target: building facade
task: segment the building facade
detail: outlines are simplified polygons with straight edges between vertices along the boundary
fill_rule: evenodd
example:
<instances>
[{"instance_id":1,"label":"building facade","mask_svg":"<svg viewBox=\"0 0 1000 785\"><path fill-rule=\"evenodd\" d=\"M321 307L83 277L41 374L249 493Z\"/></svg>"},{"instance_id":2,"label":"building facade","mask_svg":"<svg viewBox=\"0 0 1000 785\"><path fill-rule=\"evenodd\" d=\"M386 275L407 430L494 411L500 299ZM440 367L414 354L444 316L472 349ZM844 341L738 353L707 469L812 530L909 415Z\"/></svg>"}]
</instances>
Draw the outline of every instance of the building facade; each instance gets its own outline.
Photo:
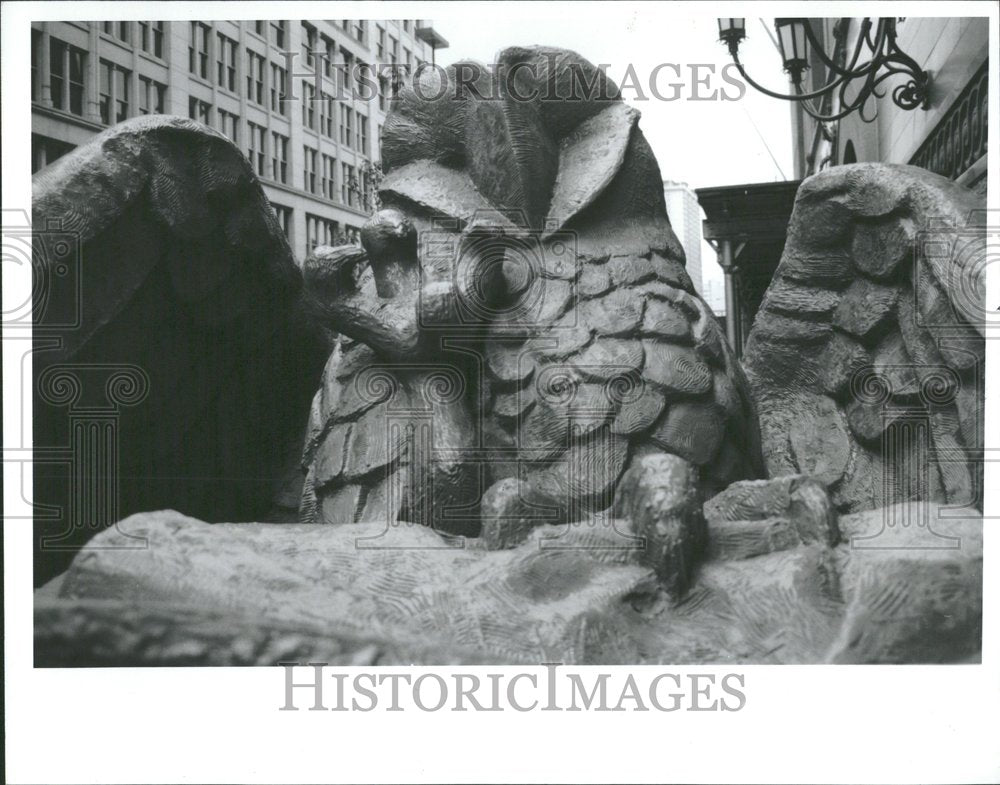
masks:
<instances>
[{"instance_id":1,"label":"building facade","mask_svg":"<svg viewBox=\"0 0 1000 785\"><path fill-rule=\"evenodd\" d=\"M782 255L787 226L800 180L832 166L861 162L877 162L918 165L984 194L986 189L988 51L989 21L986 17L951 18L913 17L897 21L897 46L931 76L929 99L926 106L908 110L893 103L893 90L909 78L898 73L880 85L881 97L873 97L862 113L855 111L838 120L817 122L796 102L791 102L795 180L784 183L743 184L697 190L706 217L704 235L715 246L725 278L726 322L730 342L739 355L762 299ZM823 45L825 55L843 68L863 31L863 18L818 18L805 20ZM815 92L832 81L833 72L812 47L802 82L802 92ZM815 107L828 116L842 111L836 89L822 98L813 99ZM871 50L864 47L857 66L869 60ZM855 94L856 85L847 92L848 100Z\"/></svg>"},{"instance_id":2,"label":"building facade","mask_svg":"<svg viewBox=\"0 0 1000 785\"><path fill-rule=\"evenodd\" d=\"M37 22L32 24L31 68L32 110L32 168L35 172L109 126L138 115L159 113L191 117L224 133L247 155L300 262L315 245L356 240L371 210L376 179L371 164L380 160L379 141L394 83L421 64L435 61L435 51L448 45L426 20L260 20L256 21L171 21Z\"/></svg>"},{"instance_id":3,"label":"building facade","mask_svg":"<svg viewBox=\"0 0 1000 785\"><path fill-rule=\"evenodd\" d=\"M684 182L664 180L664 192L667 212L673 229L685 251L686 259L686 268L699 294L703 292L701 257L702 235L701 210L696 193Z\"/></svg>"},{"instance_id":4,"label":"building facade","mask_svg":"<svg viewBox=\"0 0 1000 785\"><path fill-rule=\"evenodd\" d=\"M858 162L877 162L919 165L985 194L986 180L989 19L984 17L910 17L897 22L898 46L931 76L930 97L926 107L905 111L892 102L893 89L906 80L901 75L887 81L881 98L874 98L865 112L868 122L856 111L836 122L819 123L807 115L798 104L792 104L796 174L800 178L834 165ZM824 42L826 53L853 52L860 33L862 20L855 18L809 19L814 33ZM827 69L815 56L802 88L809 90L822 86L829 78Z\"/></svg>"}]
</instances>

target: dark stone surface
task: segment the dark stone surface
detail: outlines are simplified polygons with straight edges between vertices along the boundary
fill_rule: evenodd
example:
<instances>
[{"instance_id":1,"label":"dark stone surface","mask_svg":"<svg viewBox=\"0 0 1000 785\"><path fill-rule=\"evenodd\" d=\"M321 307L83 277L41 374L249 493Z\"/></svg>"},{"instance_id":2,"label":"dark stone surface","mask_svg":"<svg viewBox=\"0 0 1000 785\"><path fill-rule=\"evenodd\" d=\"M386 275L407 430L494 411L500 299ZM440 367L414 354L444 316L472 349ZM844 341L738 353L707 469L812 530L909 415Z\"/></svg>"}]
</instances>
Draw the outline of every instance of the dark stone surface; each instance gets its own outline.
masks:
<instances>
[{"instance_id":1,"label":"dark stone surface","mask_svg":"<svg viewBox=\"0 0 1000 785\"><path fill-rule=\"evenodd\" d=\"M783 256L748 339L743 361L759 414L764 457L771 476L804 472L824 481L839 512L852 512L914 499L981 505L970 490L982 468L974 459L983 443L978 430L984 405L981 275L974 271L984 258L983 228L967 222L984 206L980 196L926 170L900 165L859 164L832 168L804 181L797 196ZM948 468L930 458L938 441L948 449ZM976 423L978 428L961 428L961 422ZM832 314L826 307L837 298Z\"/></svg>"},{"instance_id":2,"label":"dark stone surface","mask_svg":"<svg viewBox=\"0 0 1000 785\"><path fill-rule=\"evenodd\" d=\"M722 559L741 559L789 549L801 545L821 544L833 547L839 543L839 537L836 516L823 485L804 475L791 475L775 479L737 482L705 503L704 508L711 557Z\"/></svg>"},{"instance_id":3,"label":"dark stone surface","mask_svg":"<svg viewBox=\"0 0 1000 785\"><path fill-rule=\"evenodd\" d=\"M33 177L33 225L51 229L39 234L35 258L37 280L47 285L46 308L36 310L34 363L33 436L36 449L57 448L77 453L78 471L103 489L74 489L70 463L36 462L32 500L59 510L55 520L39 513L35 525L35 581L40 584L66 567L75 548L120 516L170 505L207 520L266 519L301 442L303 424L331 344L301 303L301 275L283 233L242 151L214 130L185 119L155 115L126 121L98 135ZM110 490L104 464L82 466L93 447L77 443L70 423L95 405L114 415L117 490ZM79 506L82 493L107 495L86 512ZM72 239L62 258L59 238ZM70 384L60 395L59 378Z\"/></svg>"},{"instance_id":4,"label":"dark stone surface","mask_svg":"<svg viewBox=\"0 0 1000 785\"><path fill-rule=\"evenodd\" d=\"M697 470L692 463L672 454L654 454L637 457L622 479L614 510L616 517L631 521L630 533L644 539L640 561L652 568L671 597L678 599L684 595L692 582L696 567L703 555L705 536L697 489Z\"/></svg>"},{"instance_id":5,"label":"dark stone surface","mask_svg":"<svg viewBox=\"0 0 1000 785\"><path fill-rule=\"evenodd\" d=\"M864 278L857 278L844 293L841 302L833 316L833 325L838 328L854 336L863 340L880 331L879 327L886 327L895 307L898 292L895 287L884 286Z\"/></svg>"},{"instance_id":6,"label":"dark stone surface","mask_svg":"<svg viewBox=\"0 0 1000 785\"><path fill-rule=\"evenodd\" d=\"M466 488L456 478L480 472L503 481L501 486L461 494L491 547L511 547L541 523L595 513L613 504L620 475L641 455L670 453L692 463L690 470L673 472L701 496L728 481L759 474L755 418L747 385L714 316L695 292L667 218L658 165L638 125L638 113L617 98L617 88L577 54L546 49L516 47L501 53L497 62L518 68L533 63L540 72L518 71L517 88L570 86L572 72L590 72L610 93L577 102L513 101L501 73L481 74L477 88L490 88L499 101L459 95L460 111L445 119L439 105L422 107L415 91L404 91L392 122L381 195L388 207L372 221L384 235L363 235L367 264L374 269L374 287L361 272L345 277L335 265L358 258L358 250L329 249L306 263L307 283L330 327L372 347L372 356L359 357L347 348L326 370L343 386L337 403L313 418L304 463L308 471L305 496L322 513L324 496L336 496L335 509L385 495L372 473L383 469L411 489L424 463L438 463L417 451L355 449L370 420L391 415L392 399L361 406L356 392L366 364L378 366L404 391L414 386L409 363L437 361L444 339L464 346L464 364L455 350L450 361L465 374L466 392L454 408L474 424L467 435L446 442L460 453L481 446L476 460L457 458L439 478L441 488ZM416 318L428 288L447 287L464 268L468 284L453 289L455 320L440 319L434 331ZM450 241L457 255L430 254L430 242L401 246L410 226L435 242ZM389 294L380 283L389 267L407 281ZM346 449L332 424L354 422ZM347 455L337 477L327 468L342 449ZM406 501L385 515L414 518ZM443 217L451 228L429 235L427 228ZM363 487L360 495L340 493L344 483ZM402 132L414 135L413 150L406 150Z\"/></svg>"},{"instance_id":7,"label":"dark stone surface","mask_svg":"<svg viewBox=\"0 0 1000 785\"><path fill-rule=\"evenodd\" d=\"M684 256L666 220L660 172L633 110L611 97L562 105L460 96L454 112L405 89L388 124L383 205L361 234L364 247L321 248L304 263L308 310L339 334L305 421L299 524L205 524L172 511L136 516L103 533L36 602L36 654L38 665L267 664L290 657L322 657L339 664L413 663L931 662L975 659L981 646L982 538L977 513L945 519L933 503L976 504L971 466L929 466L919 435L950 456L982 446L981 327L972 320L968 292L981 294L965 255L923 258L909 244L932 215L951 215L955 232L972 202L951 185L906 167L843 166L802 183L780 268L761 308L745 354L749 381L683 268ZM239 293L246 285L203 222L212 182L178 201L177 183L191 175L183 161L149 193L178 240L166 251L165 274L194 323L214 327L254 315ZM605 78L572 52L515 47L500 54L500 64L542 63L556 82L578 67ZM274 226L224 225L220 238L245 230L247 248L265 247ZM202 161L201 173L233 186L247 167ZM127 301L135 270L103 282L107 302ZM141 238L112 228L107 253L140 253ZM933 330L948 321L968 347L955 346ZM294 473L279 480L284 505L298 494ZM123 223L148 229L149 216L138 210ZM137 159L119 151L112 156L127 172ZM760 443L772 478L761 481ZM95 189L95 216L109 197ZM143 314L163 305L142 301Z\"/></svg>"},{"instance_id":8,"label":"dark stone surface","mask_svg":"<svg viewBox=\"0 0 1000 785\"><path fill-rule=\"evenodd\" d=\"M743 546L701 564L681 602L674 601L648 564L674 560L675 569L660 574L672 582L684 574L695 528L684 483L663 482L670 474L661 464L671 460L679 471L691 471L675 457L655 456L622 482L647 469L657 490L643 480L622 502L646 500L628 519L597 515L568 526L536 526L518 547L489 551L478 540L452 541L423 526L362 522L352 526L265 524L204 524L169 511L136 516L101 534L94 547L80 554L63 580L37 597L35 658L39 666L267 664L308 656L339 664L535 663L552 660L570 664L909 662L979 661L982 609L982 522L941 518L934 504L908 504L839 519L842 543L832 547L823 540L822 497L813 493L798 512L772 482L747 503L728 506L728 516L751 515L746 525L759 528L774 511L796 521L802 545L787 538L771 538L767 552L752 556ZM119 550L129 536L147 538L148 549ZM793 477L789 500L816 487ZM638 521L647 540L635 537Z\"/></svg>"}]
</instances>

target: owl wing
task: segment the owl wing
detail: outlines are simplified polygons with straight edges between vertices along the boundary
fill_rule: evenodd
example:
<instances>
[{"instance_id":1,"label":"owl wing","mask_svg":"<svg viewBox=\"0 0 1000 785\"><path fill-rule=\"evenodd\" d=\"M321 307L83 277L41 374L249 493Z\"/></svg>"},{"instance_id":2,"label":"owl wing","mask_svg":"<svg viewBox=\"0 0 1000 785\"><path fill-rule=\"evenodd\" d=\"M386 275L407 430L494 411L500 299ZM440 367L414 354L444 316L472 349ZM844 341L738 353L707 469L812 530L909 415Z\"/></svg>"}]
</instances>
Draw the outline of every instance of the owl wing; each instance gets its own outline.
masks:
<instances>
[{"instance_id":1,"label":"owl wing","mask_svg":"<svg viewBox=\"0 0 1000 785\"><path fill-rule=\"evenodd\" d=\"M984 296L985 236L983 200L973 192L915 166L860 164L832 168L805 181L799 189L782 258L749 335L744 364L759 409L764 454L770 475L804 472L825 481L842 512L869 509L911 499L931 499L959 504L974 503L981 485L981 464L973 461L983 442Z\"/></svg>"},{"instance_id":2,"label":"owl wing","mask_svg":"<svg viewBox=\"0 0 1000 785\"><path fill-rule=\"evenodd\" d=\"M36 297L36 373L35 444L65 444L67 415L44 389L47 368L132 365L147 393L137 405L120 409L117 449L121 482L118 514L171 506L209 520L259 519L267 514L276 482L301 433L301 419L329 349L326 336L300 308L301 275L273 210L242 152L217 132L181 117L148 116L116 125L35 175L33 185ZM41 500L65 499L65 478L57 475Z\"/></svg>"}]
</instances>

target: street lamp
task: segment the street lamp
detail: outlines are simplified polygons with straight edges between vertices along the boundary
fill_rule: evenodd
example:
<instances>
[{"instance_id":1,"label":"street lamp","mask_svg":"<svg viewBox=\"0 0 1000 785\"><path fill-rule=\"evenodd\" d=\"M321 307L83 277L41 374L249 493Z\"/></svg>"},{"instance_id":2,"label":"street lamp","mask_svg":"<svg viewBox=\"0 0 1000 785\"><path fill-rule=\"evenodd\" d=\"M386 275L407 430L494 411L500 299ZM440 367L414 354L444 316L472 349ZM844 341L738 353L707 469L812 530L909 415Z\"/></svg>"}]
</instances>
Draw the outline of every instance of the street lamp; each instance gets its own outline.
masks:
<instances>
[{"instance_id":1,"label":"street lamp","mask_svg":"<svg viewBox=\"0 0 1000 785\"><path fill-rule=\"evenodd\" d=\"M801 72L808 68L808 46L806 32L808 26L804 19L798 18L775 18L775 27L782 56L784 71L790 74L794 84L798 84L801 79Z\"/></svg>"},{"instance_id":2,"label":"street lamp","mask_svg":"<svg viewBox=\"0 0 1000 785\"><path fill-rule=\"evenodd\" d=\"M877 88L885 79L901 74L909 77L909 81L896 87L892 93L893 103L905 110L928 107L930 76L918 63L900 49L896 41L896 18L863 19L853 54L843 63L838 63L825 52L806 18L777 18L775 24L784 69L790 77L795 94L782 94L765 88L749 76L739 58L738 48L745 35L744 19L719 19L720 40L726 44L732 58L744 79L757 90L771 97L798 102L809 115L821 122L838 120L857 110L863 122L871 122L875 116L865 117L864 108L872 97L881 98L885 94ZM810 46L828 70L831 79L821 88L803 92L802 73L809 68ZM830 114L824 114L810 103L813 99L834 93L838 94L840 110ZM834 33L840 37L846 33L846 20L841 20ZM872 57L861 65L856 65L866 46ZM845 94L852 84L859 85L856 96L849 100Z\"/></svg>"},{"instance_id":3,"label":"street lamp","mask_svg":"<svg viewBox=\"0 0 1000 785\"><path fill-rule=\"evenodd\" d=\"M746 35L745 30L745 18L718 18L720 40L727 43L733 52L733 44L737 47Z\"/></svg>"}]
</instances>

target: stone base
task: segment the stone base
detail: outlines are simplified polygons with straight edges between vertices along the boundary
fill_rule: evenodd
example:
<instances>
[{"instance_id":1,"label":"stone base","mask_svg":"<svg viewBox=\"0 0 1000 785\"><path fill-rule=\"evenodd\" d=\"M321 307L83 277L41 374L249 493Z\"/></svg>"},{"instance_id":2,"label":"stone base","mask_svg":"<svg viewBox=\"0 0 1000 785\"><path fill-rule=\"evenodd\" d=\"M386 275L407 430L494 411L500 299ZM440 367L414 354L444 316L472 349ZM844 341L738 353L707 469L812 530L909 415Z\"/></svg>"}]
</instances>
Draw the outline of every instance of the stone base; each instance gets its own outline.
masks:
<instances>
[{"instance_id":1,"label":"stone base","mask_svg":"<svg viewBox=\"0 0 1000 785\"><path fill-rule=\"evenodd\" d=\"M766 553L734 552L701 565L690 590L678 601L665 593L624 520L604 519L561 527L541 527L515 549L490 552L476 539L446 538L427 528L405 525L206 524L170 511L133 516L99 536L75 560L61 583L36 596L36 662L37 666L271 664L286 661L437 664L561 662L583 664L704 663L939 662L976 660L981 646L982 590L981 520L938 520L937 505L916 503L840 518L841 543L833 546L821 537L774 541ZM931 529L901 522L932 520ZM921 531L937 535L929 546Z\"/></svg>"}]
</instances>

